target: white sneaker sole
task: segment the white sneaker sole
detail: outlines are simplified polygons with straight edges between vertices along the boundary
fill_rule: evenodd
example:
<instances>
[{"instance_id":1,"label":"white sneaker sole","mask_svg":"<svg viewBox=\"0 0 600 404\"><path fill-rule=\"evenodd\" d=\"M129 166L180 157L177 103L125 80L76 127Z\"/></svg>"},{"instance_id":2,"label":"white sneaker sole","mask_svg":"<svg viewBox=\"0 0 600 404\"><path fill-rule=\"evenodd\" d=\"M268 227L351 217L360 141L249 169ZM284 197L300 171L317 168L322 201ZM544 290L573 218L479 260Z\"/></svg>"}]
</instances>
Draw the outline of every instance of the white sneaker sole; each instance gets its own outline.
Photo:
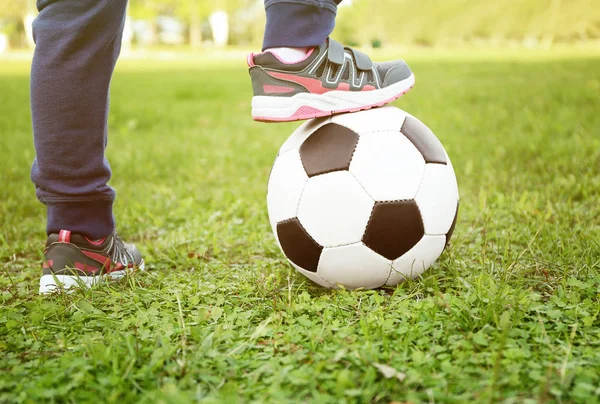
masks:
<instances>
[{"instance_id":1,"label":"white sneaker sole","mask_svg":"<svg viewBox=\"0 0 600 404\"><path fill-rule=\"evenodd\" d=\"M415 78L413 74L410 77L384 88L368 91L342 91L336 90L327 92L323 94L301 93L288 97L264 96L254 96L252 100L252 115L254 120L265 122L283 122L309 119L350 112L355 112L385 105L395 100L410 90L414 86Z\"/></svg>"},{"instance_id":2,"label":"white sneaker sole","mask_svg":"<svg viewBox=\"0 0 600 404\"><path fill-rule=\"evenodd\" d=\"M77 288L90 288L95 285L104 281L105 279L116 280L120 279L126 276L128 272L132 272L132 269L123 269L123 270L111 272L105 275L93 276L58 275L50 274L43 275L40 279L39 294L49 294L63 291L61 292L69 293L73 291ZM143 259L137 269L143 271L145 266L146 265Z\"/></svg>"}]
</instances>

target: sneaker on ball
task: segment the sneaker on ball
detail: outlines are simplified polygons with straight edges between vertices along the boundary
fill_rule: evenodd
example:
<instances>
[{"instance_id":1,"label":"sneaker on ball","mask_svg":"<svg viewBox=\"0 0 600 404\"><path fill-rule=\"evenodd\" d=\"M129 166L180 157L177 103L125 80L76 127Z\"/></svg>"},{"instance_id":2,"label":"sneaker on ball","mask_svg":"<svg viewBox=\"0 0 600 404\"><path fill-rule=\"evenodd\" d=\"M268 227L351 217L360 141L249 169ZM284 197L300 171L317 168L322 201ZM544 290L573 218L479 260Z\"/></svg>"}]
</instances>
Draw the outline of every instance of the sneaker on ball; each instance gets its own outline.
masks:
<instances>
[{"instance_id":1,"label":"sneaker on ball","mask_svg":"<svg viewBox=\"0 0 600 404\"><path fill-rule=\"evenodd\" d=\"M258 54L250 54L247 60L253 88L252 115L254 120L266 122L282 122L308 119L348 112L355 112L385 105L393 101L410 90L414 84L415 78L409 66L401 60L373 63L368 55L348 47L344 47L337 41L328 39L321 45L309 51L304 60L293 63L289 63L279 58L275 53L268 51Z\"/></svg>"},{"instance_id":2,"label":"sneaker on ball","mask_svg":"<svg viewBox=\"0 0 600 404\"><path fill-rule=\"evenodd\" d=\"M116 233L99 240L91 240L81 234L74 234L67 230L62 230L58 233L49 235L44 252L45 256L39 291L40 295L62 290L66 290L76 287L89 287L99 282L106 277L117 279L123 277L127 272L135 269L144 270L144 261L138 249L134 245L123 243Z\"/></svg>"}]
</instances>

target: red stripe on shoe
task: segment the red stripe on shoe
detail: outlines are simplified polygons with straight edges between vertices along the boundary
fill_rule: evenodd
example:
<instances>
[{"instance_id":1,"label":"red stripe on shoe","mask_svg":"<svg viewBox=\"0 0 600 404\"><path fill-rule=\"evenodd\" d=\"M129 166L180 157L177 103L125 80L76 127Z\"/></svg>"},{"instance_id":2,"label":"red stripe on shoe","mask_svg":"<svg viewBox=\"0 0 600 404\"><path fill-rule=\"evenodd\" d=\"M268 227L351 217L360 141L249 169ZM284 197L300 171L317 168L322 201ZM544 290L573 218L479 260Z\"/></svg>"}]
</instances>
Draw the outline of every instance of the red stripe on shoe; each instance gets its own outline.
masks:
<instances>
[{"instance_id":1,"label":"red stripe on shoe","mask_svg":"<svg viewBox=\"0 0 600 404\"><path fill-rule=\"evenodd\" d=\"M109 273L122 270L126 268L125 267L122 263L117 263L115 266L108 270L107 269L107 273Z\"/></svg>"},{"instance_id":2,"label":"red stripe on shoe","mask_svg":"<svg viewBox=\"0 0 600 404\"><path fill-rule=\"evenodd\" d=\"M74 264L75 268L87 273L95 274L96 273L100 270L99 268L88 265L84 263L79 262L75 262Z\"/></svg>"},{"instance_id":3,"label":"red stripe on shoe","mask_svg":"<svg viewBox=\"0 0 600 404\"><path fill-rule=\"evenodd\" d=\"M111 259L108 257L93 252L87 251L82 250L83 254L84 254L90 258L102 264L102 267L106 269L110 269L111 267Z\"/></svg>"},{"instance_id":4,"label":"red stripe on shoe","mask_svg":"<svg viewBox=\"0 0 600 404\"><path fill-rule=\"evenodd\" d=\"M46 269L51 269L53 264L53 260L48 260L43 262L43 268Z\"/></svg>"},{"instance_id":5,"label":"red stripe on shoe","mask_svg":"<svg viewBox=\"0 0 600 404\"><path fill-rule=\"evenodd\" d=\"M59 242L70 243L70 240L71 232L67 230L60 230L58 240Z\"/></svg>"},{"instance_id":6,"label":"red stripe on shoe","mask_svg":"<svg viewBox=\"0 0 600 404\"><path fill-rule=\"evenodd\" d=\"M275 72L269 72L270 75L276 78L296 83L301 85L307 89L310 92L314 94L323 94L329 91L332 91L333 89L324 88L320 80L304 77L299 76L291 74Z\"/></svg>"},{"instance_id":7,"label":"red stripe on shoe","mask_svg":"<svg viewBox=\"0 0 600 404\"><path fill-rule=\"evenodd\" d=\"M296 83L301 85L307 89L310 92L314 94L323 94L328 92L337 90L340 91L350 91L350 84L341 82L336 88L325 88L320 80L299 76L291 74L276 72L269 72L270 75L276 78ZM375 87L369 85L365 85L360 91L370 91L375 89Z\"/></svg>"},{"instance_id":8,"label":"red stripe on shoe","mask_svg":"<svg viewBox=\"0 0 600 404\"><path fill-rule=\"evenodd\" d=\"M285 93L289 93L294 91L295 89L291 87L265 84L263 86L263 91L267 94L271 94L280 93L278 94Z\"/></svg>"},{"instance_id":9,"label":"red stripe on shoe","mask_svg":"<svg viewBox=\"0 0 600 404\"><path fill-rule=\"evenodd\" d=\"M101 238L103 239L95 240L90 240L89 238L85 237L86 240L91 244L95 245L99 245L103 244L107 237Z\"/></svg>"}]
</instances>

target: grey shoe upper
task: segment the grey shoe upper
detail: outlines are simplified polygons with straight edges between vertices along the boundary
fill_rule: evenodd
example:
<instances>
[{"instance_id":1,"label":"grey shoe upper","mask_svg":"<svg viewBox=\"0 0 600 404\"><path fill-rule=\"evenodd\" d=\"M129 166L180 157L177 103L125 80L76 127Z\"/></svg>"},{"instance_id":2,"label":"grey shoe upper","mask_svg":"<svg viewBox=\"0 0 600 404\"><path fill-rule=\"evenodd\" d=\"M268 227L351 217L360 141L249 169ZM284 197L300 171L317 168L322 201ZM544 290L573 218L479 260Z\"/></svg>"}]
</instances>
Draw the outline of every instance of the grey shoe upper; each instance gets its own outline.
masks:
<instances>
[{"instance_id":1,"label":"grey shoe upper","mask_svg":"<svg viewBox=\"0 0 600 404\"><path fill-rule=\"evenodd\" d=\"M272 53L267 51L257 55L251 55L249 62L254 95L283 96L291 96L302 92L321 93L333 90L356 91L364 91L380 89L406 79L412 75L412 71L404 61L400 60L389 61L381 63L373 63L367 54L348 47L344 47L335 40L329 39L318 47L314 49L306 59L294 64L285 63Z\"/></svg>"},{"instance_id":2,"label":"grey shoe upper","mask_svg":"<svg viewBox=\"0 0 600 404\"><path fill-rule=\"evenodd\" d=\"M382 88L406 79L412 75L412 72L408 65L402 60L395 60L376 64L380 77L382 77Z\"/></svg>"}]
</instances>

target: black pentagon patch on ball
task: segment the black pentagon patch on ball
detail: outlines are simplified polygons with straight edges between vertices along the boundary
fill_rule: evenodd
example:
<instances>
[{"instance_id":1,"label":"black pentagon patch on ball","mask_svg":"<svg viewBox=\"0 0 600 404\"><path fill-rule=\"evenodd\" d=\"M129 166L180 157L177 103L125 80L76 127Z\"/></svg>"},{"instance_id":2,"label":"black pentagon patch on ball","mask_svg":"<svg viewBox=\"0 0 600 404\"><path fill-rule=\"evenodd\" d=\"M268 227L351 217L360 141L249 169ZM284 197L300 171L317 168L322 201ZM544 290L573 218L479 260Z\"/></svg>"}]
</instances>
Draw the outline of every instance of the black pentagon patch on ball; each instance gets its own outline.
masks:
<instances>
[{"instance_id":1,"label":"black pentagon patch on ball","mask_svg":"<svg viewBox=\"0 0 600 404\"><path fill-rule=\"evenodd\" d=\"M318 244L306 231L297 218L283 221L277 224L277 235L282 248L287 258L295 264L304 269L312 272L316 272L323 247Z\"/></svg>"},{"instance_id":2,"label":"black pentagon patch on ball","mask_svg":"<svg viewBox=\"0 0 600 404\"><path fill-rule=\"evenodd\" d=\"M382 256L390 260L394 260L400 257L414 247L421 239L424 235L424 231L423 222L417 205L414 200L401 200L403 201L380 202L376 202L362 240L364 244Z\"/></svg>"},{"instance_id":3,"label":"black pentagon patch on ball","mask_svg":"<svg viewBox=\"0 0 600 404\"><path fill-rule=\"evenodd\" d=\"M346 170L349 168L352 157L358 143L359 135L353 131L341 125L330 123L319 128L304 141L300 148L300 156L305 170L309 177L332 172Z\"/></svg>"},{"instance_id":4,"label":"black pentagon patch on ball","mask_svg":"<svg viewBox=\"0 0 600 404\"><path fill-rule=\"evenodd\" d=\"M447 164L446 156L443 147L441 143L430 129L424 124L412 116L407 116L402 126L401 131L413 144L420 152L424 158L426 163Z\"/></svg>"},{"instance_id":5,"label":"black pentagon patch on ball","mask_svg":"<svg viewBox=\"0 0 600 404\"><path fill-rule=\"evenodd\" d=\"M445 244L444 249L448 246L449 243L455 228L456 222L457 222L459 206L460 206L458 202L454 218L450 228L447 234L446 235L446 240Z\"/></svg>"}]
</instances>

